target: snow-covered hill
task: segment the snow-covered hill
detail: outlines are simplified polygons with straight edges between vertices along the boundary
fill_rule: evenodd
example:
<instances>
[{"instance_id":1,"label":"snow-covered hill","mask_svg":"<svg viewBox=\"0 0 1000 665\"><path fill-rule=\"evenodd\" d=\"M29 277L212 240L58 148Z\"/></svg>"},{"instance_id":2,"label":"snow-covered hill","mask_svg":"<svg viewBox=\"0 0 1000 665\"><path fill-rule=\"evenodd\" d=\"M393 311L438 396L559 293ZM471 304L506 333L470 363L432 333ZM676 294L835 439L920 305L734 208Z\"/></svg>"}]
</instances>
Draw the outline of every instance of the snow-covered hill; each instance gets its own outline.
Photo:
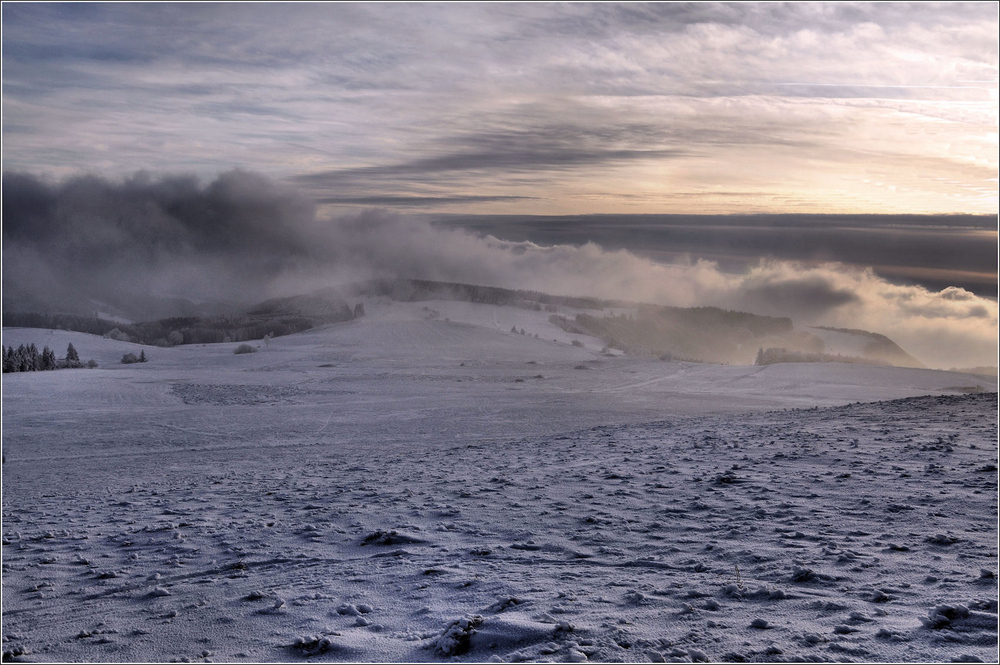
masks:
<instances>
[{"instance_id":1,"label":"snow-covered hill","mask_svg":"<svg viewBox=\"0 0 1000 665\"><path fill-rule=\"evenodd\" d=\"M824 352L830 354L837 354L874 360L901 367L923 367L922 363L908 354L891 340L883 335L860 330L823 327L809 327L808 332L822 340L824 344Z\"/></svg>"},{"instance_id":2,"label":"snow-covered hill","mask_svg":"<svg viewBox=\"0 0 1000 665\"><path fill-rule=\"evenodd\" d=\"M363 318L257 344L258 353L235 355L236 344L155 348L59 330L3 329L3 344L36 343L62 354L69 342L100 368L3 375L3 648L7 658L49 661L292 661L303 659L353 661L510 661L809 660L946 661L964 657L995 660L997 636L996 378L928 370L830 363L752 367L669 362L606 355L599 340L562 331L542 311L451 301L402 303L371 298ZM121 355L144 349L150 361L122 366Z\"/></svg>"}]
</instances>

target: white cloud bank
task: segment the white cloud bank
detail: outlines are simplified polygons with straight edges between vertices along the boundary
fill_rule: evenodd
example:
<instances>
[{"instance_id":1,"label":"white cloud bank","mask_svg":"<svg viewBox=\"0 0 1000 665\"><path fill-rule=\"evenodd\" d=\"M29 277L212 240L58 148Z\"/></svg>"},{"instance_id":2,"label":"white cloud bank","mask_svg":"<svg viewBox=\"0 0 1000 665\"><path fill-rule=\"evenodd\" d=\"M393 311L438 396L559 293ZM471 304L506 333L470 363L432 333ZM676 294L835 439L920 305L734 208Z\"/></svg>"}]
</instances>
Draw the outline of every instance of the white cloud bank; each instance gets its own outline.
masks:
<instances>
[{"instance_id":1,"label":"white cloud bank","mask_svg":"<svg viewBox=\"0 0 1000 665\"><path fill-rule=\"evenodd\" d=\"M507 242L490 236L480 237L463 230L438 228L418 219L369 213L329 221L321 233L341 267L351 266L346 274L407 277L537 290L557 294L618 298L678 306L715 306L793 318L799 324L858 328L886 334L929 366L945 368L997 364L998 303L953 286L937 293L918 286L901 286L889 282L869 270L832 263L812 265L786 261L762 261L741 275L724 272L713 261L699 260L668 264L653 262L625 250L607 251L595 244L542 246L529 242ZM282 281L283 289L290 289L300 275Z\"/></svg>"}]
</instances>

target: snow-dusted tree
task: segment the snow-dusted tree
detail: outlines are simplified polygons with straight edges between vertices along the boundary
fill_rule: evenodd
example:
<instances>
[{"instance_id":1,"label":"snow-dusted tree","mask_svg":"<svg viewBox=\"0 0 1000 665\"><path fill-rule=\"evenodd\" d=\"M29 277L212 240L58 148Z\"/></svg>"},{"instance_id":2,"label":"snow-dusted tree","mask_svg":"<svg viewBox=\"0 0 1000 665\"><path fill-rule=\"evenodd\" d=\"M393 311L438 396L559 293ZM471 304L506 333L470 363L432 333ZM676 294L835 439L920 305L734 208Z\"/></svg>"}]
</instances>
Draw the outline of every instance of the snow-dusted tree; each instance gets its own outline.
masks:
<instances>
[{"instance_id":1,"label":"snow-dusted tree","mask_svg":"<svg viewBox=\"0 0 1000 665\"><path fill-rule=\"evenodd\" d=\"M16 358L18 367L18 371L23 372L32 371L33 367L27 347L23 344L21 344L16 351Z\"/></svg>"},{"instance_id":2,"label":"snow-dusted tree","mask_svg":"<svg viewBox=\"0 0 1000 665\"><path fill-rule=\"evenodd\" d=\"M57 362L55 354L49 347L45 346L43 349L41 357L42 370L48 371L49 370L55 370L57 367Z\"/></svg>"},{"instance_id":3,"label":"snow-dusted tree","mask_svg":"<svg viewBox=\"0 0 1000 665\"><path fill-rule=\"evenodd\" d=\"M69 343L66 354L66 357L64 362L64 366L70 368L77 368L81 367L81 364L78 353L72 343Z\"/></svg>"}]
</instances>

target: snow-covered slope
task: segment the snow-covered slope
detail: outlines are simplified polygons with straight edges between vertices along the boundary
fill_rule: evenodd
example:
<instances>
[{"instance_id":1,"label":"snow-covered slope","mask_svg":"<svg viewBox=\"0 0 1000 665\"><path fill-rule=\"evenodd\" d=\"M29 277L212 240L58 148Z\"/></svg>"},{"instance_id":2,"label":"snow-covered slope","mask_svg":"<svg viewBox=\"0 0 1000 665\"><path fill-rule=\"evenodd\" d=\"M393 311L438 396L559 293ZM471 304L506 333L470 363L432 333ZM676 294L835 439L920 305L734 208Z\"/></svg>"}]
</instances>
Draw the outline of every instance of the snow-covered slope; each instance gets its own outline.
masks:
<instances>
[{"instance_id":1,"label":"snow-covered slope","mask_svg":"<svg viewBox=\"0 0 1000 665\"><path fill-rule=\"evenodd\" d=\"M461 660L942 660L996 657L996 379L927 370L836 364L745 367L652 361L602 355L598 340L564 333L543 312L456 302L391 303L372 299L362 319L260 343L259 353L234 355L235 344L154 348L61 331L4 329L2 343L48 345L62 356L69 341L99 369L3 375L3 648L8 657L49 661L266 660L416 661ZM122 354L145 348L149 363L119 365Z\"/></svg>"}]
</instances>

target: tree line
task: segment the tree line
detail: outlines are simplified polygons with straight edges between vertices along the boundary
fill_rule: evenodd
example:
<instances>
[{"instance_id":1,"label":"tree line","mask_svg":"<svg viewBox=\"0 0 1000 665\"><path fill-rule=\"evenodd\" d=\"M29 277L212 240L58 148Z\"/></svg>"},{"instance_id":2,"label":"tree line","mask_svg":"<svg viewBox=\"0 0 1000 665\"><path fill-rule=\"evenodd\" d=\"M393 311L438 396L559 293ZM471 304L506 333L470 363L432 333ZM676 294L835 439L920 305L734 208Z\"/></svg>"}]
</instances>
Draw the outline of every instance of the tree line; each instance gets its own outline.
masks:
<instances>
[{"instance_id":1,"label":"tree line","mask_svg":"<svg viewBox=\"0 0 1000 665\"><path fill-rule=\"evenodd\" d=\"M844 363L887 366L891 364L884 360L864 357L834 354L798 352L785 349L786 348L759 348L754 364L759 366L782 363L820 363L837 362Z\"/></svg>"},{"instance_id":2,"label":"tree line","mask_svg":"<svg viewBox=\"0 0 1000 665\"><path fill-rule=\"evenodd\" d=\"M38 371L46 371L59 369L87 367L92 368L97 367L97 363L92 359L85 363L81 362L77 351L72 343L69 344L64 359L58 359L53 351L47 346L43 347L42 352L38 350L36 344L26 345L22 344L16 349L11 346L4 347L0 345L2 352L2 373Z\"/></svg>"},{"instance_id":3,"label":"tree line","mask_svg":"<svg viewBox=\"0 0 1000 665\"><path fill-rule=\"evenodd\" d=\"M198 344L248 341L297 333L325 323L354 318L348 307L345 312L336 317L310 317L290 315L275 316L242 314L209 318L191 317L175 317L129 324L67 314L48 314L21 312L3 312L3 327L21 327L68 330L103 336L108 338L151 346L170 347L182 344Z\"/></svg>"}]
</instances>

